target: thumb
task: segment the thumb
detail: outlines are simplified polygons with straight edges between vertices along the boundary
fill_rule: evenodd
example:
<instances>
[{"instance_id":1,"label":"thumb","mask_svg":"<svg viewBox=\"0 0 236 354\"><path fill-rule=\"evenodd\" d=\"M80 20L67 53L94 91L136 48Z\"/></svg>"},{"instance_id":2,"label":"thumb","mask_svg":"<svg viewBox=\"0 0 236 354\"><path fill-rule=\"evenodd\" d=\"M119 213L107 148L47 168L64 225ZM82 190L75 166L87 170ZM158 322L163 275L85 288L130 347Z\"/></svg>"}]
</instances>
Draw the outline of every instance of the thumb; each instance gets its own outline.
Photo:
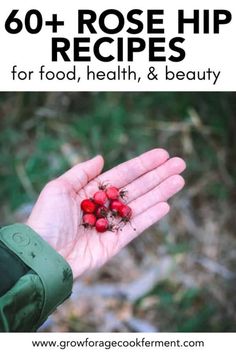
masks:
<instances>
[{"instance_id":1,"label":"thumb","mask_svg":"<svg viewBox=\"0 0 236 354\"><path fill-rule=\"evenodd\" d=\"M87 185L87 183L96 177L100 174L103 168L104 164L104 160L102 156L100 155L99 155L95 157L82 163L77 164L65 173L59 177L59 179L63 179L70 183L75 191L78 192L79 190Z\"/></svg>"}]
</instances>

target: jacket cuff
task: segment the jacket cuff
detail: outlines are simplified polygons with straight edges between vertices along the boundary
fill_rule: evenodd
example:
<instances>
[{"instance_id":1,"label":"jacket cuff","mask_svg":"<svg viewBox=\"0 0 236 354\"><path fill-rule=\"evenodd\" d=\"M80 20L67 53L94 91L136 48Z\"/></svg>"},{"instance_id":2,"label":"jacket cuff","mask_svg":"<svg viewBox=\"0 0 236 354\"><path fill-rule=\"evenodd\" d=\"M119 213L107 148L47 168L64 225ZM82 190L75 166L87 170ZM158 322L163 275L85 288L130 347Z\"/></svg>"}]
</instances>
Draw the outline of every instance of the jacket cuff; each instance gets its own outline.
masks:
<instances>
[{"instance_id":1,"label":"jacket cuff","mask_svg":"<svg viewBox=\"0 0 236 354\"><path fill-rule=\"evenodd\" d=\"M30 268L38 275L43 285L44 291L44 299L41 313L38 324L41 324L48 316L51 313L55 310L57 306L61 304L64 300L70 296L72 290L73 278L72 271L69 265L61 255L60 255L46 242L35 232L28 226L23 224L22 224L14 224L0 229L0 240L13 252Z\"/></svg>"}]
</instances>

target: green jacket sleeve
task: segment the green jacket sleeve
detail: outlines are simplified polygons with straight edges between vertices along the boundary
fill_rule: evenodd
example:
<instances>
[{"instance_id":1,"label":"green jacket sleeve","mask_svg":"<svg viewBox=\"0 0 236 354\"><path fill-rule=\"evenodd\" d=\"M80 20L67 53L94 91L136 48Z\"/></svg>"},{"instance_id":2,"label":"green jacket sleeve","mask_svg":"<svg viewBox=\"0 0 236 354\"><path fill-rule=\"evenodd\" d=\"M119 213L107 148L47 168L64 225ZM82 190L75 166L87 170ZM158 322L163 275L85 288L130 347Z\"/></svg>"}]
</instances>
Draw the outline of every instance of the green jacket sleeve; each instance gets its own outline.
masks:
<instances>
[{"instance_id":1,"label":"green jacket sleeve","mask_svg":"<svg viewBox=\"0 0 236 354\"><path fill-rule=\"evenodd\" d=\"M71 269L67 262L56 251L28 226L21 224L17 224L0 229L0 332L30 332L35 331L60 304L70 296L72 288L73 278Z\"/></svg>"}]
</instances>

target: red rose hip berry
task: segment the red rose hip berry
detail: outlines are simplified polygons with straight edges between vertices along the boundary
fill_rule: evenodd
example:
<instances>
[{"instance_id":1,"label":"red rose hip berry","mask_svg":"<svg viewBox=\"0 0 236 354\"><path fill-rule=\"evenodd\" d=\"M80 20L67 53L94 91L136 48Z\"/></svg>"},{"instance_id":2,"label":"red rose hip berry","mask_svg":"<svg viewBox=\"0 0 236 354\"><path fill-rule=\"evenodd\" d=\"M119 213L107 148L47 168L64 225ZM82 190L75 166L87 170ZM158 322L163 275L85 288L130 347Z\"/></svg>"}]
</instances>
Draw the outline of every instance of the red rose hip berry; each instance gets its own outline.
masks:
<instances>
[{"instance_id":1,"label":"red rose hip berry","mask_svg":"<svg viewBox=\"0 0 236 354\"><path fill-rule=\"evenodd\" d=\"M107 219L105 218L101 218L97 220L95 226L96 230L100 233L106 232L109 228L109 223Z\"/></svg>"},{"instance_id":2,"label":"red rose hip berry","mask_svg":"<svg viewBox=\"0 0 236 354\"><path fill-rule=\"evenodd\" d=\"M127 191L122 189L123 190L119 190L117 187L113 186L111 186L106 188L106 192L108 199L113 200L115 200L119 198L120 196L123 199L127 193Z\"/></svg>"},{"instance_id":3,"label":"red rose hip berry","mask_svg":"<svg viewBox=\"0 0 236 354\"><path fill-rule=\"evenodd\" d=\"M94 202L92 200L88 199L84 199L81 203L81 210L82 208L83 212L88 213L92 213L96 210L96 206Z\"/></svg>"},{"instance_id":4,"label":"red rose hip berry","mask_svg":"<svg viewBox=\"0 0 236 354\"><path fill-rule=\"evenodd\" d=\"M120 201L118 200L114 200L112 201L111 202L109 207L111 211L112 211L114 215L117 215L119 211L119 209L123 206L125 205Z\"/></svg>"},{"instance_id":5,"label":"red rose hip berry","mask_svg":"<svg viewBox=\"0 0 236 354\"><path fill-rule=\"evenodd\" d=\"M106 194L108 198L108 199L113 200L114 200L118 199L120 194L119 195L119 191L118 188L114 187L115 186L111 186L106 189Z\"/></svg>"},{"instance_id":6,"label":"red rose hip berry","mask_svg":"<svg viewBox=\"0 0 236 354\"><path fill-rule=\"evenodd\" d=\"M107 207L103 206L99 206L96 211L96 217L99 218L103 218L107 217L109 210Z\"/></svg>"},{"instance_id":7,"label":"red rose hip berry","mask_svg":"<svg viewBox=\"0 0 236 354\"><path fill-rule=\"evenodd\" d=\"M88 227L92 228L94 225L95 227L96 221L97 220L95 215L93 214L84 214L83 217L83 226L86 228L90 228Z\"/></svg>"},{"instance_id":8,"label":"red rose hip berry","mask_svg":"<svg viewBox=\"0 0 236 354\"><path fill-rule=\"evenodd\" d=\"M99 205L104 205L107 201L107 196L105 192L106 191L100 190L96 192L93 197L95 203Z\"/></svg>"},{"instance_id":9,"label":"red rose hip berry","mask_svg":"<svg viewBox=\"0 0 236 354\"><path fill-rule=\"evenodd\" d=\"M132 215L132 210L129 206L125 205L122 205L118 210L118 212L121 218L125 221L129 221Z\"/></svg>"}]
</instances>

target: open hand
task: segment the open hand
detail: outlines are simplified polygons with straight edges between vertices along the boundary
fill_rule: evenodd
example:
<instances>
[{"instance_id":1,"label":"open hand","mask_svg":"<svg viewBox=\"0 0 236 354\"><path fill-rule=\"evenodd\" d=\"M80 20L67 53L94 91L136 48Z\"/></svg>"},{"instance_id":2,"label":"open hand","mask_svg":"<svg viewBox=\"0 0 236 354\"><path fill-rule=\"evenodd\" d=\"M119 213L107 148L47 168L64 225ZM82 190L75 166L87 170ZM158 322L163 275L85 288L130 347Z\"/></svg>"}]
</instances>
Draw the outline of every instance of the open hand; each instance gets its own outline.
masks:
<instances>
[{"instance_id":1,"label":"open hand","mask_svg":"<svg viewBox=\"0 0 236 354\"><path fill-rule=\"evenodd\" d=\"M75 166L56 179L48 183L41 193L28 220L27 224L39 234L67 260L71 267L75 278L88 270L102 265L146 229L164 217L169 211L169 206L166 201L184 187L184 180L179 174L186 168L183 160L177 157L171 158L164 149L153 149L100 175L104 164L103 158L99 156ZM125 188L128 192L126 201L133 211L132 226L127 222L122 231L113 232L97 233L95 229L85 229L82 225L82 215L80 204L83 199L91 197L98 189L98 183L107 182L119 188Z\"/></svg>"}]
</instances>

